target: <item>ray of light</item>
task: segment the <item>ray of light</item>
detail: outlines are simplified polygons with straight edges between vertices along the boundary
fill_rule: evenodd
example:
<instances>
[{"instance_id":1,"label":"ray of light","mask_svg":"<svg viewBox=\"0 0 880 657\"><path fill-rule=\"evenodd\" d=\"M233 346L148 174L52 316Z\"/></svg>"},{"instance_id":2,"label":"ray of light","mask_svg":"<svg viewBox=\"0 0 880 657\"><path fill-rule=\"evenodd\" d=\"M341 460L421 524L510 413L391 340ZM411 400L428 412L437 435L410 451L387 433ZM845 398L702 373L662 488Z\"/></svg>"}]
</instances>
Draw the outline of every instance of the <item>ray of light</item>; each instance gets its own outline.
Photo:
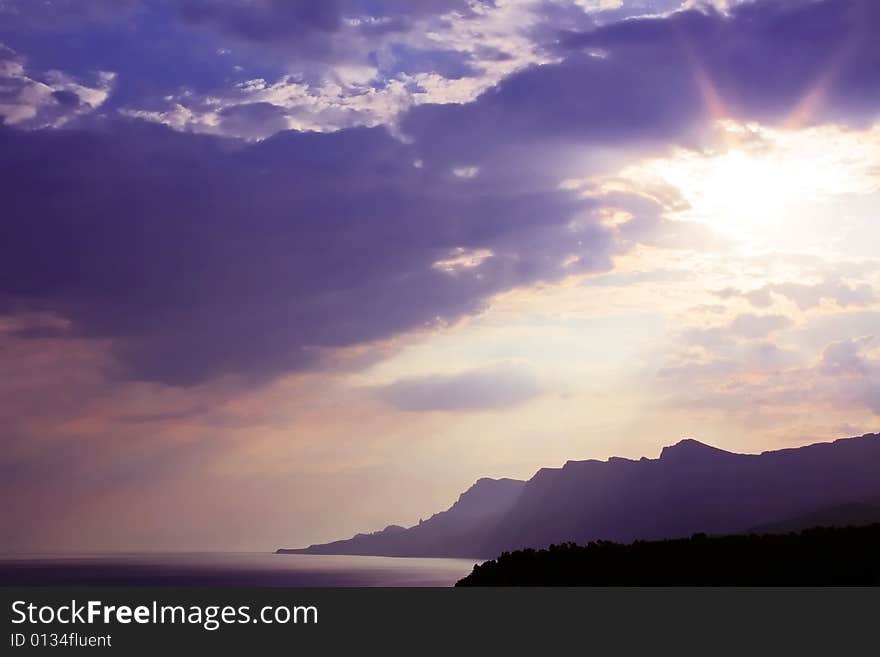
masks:
<instances>
[{"instance_id":1,"label":"ray of light","mask_svg":"<svg viewBox=\"0 0 880 657\"><path fill-rule=\"evenodd\" d=\"M728 118L728 114L724 104L711 78L702 64L687 33L677 25L673 24L675 34L692 74L695 84L710 115L715 122Z\"/></svg>"},{"instance_id":2,"label":"ray of light","mask_svg":"<svg viewBox=\"0 0 880 657\"><path fill-rule=\"evenodd\" d=\"M877 8L872 8L868 2L852 6L848 21L850 28L843 36L842 42L829 58L816 80L807 90L784 123L786 128L796 130L808 124L821 108L834 84L846 65L854 58L860 47L873 37L873 27L876 23L871 14Z\"/></svg>"},{"instance_id":3,"label":"ray of light","mask_svg":"<svg viewBox=\"0 0 880 657\"><path fill-rule=\"evenodd\" d=\"M786 129L796 130L807 125L820 109L844 66L851 59L861 40L861 37L854 39L848 38L832 55L815 82L811 85L784 122Z\"/></svg>"}]
</instances>

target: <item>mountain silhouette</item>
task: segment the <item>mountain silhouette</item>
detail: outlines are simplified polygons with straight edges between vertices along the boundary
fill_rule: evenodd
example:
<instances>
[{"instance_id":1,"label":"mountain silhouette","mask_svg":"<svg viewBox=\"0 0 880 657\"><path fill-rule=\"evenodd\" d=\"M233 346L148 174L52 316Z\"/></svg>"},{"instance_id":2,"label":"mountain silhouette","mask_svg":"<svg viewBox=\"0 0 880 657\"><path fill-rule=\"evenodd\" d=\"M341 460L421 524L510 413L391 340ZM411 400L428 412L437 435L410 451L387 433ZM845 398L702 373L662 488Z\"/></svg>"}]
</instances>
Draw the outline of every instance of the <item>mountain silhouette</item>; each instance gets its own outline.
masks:
<instances>
[{"instance_id":1,"label":"mountain silhouette","mask_svg":"<svg viewBox=\"0 0 880 657\"><path fill-rule=\"evenodd\" d=\"M359 535L351 539L299 549L277 551L283 553L350 554L385 556L492 557L504 551L568 542L585 543L596 540L624 542L688 537L696 533L733 534L774 527L796 530L817 524L835 524L836 513L842 525L861 515L870 523L874 518L872 510L880 499L880 433L758 454L736 454L688 438L663 449L659 458L570 461L560 468L542 468L529 481L480 479L451 507L414 527Z\"/></svg>"},{"instance_id":2,"label":"mountain silhouette","mask_svg":"<svg viewBox=\"0 0 880 657\"><path fill-rule=\"evenodd\" d=\"M808 528L817 527L832 527L861 526L875 524L880 525L880 499L874 501L846 503L826 508L782 521L758 526L751 529L749 533L762 534L777 534L795 532Z\"/></svg>"},{"instance_id":3,"label":"mountain silhouette","mask_svg":"<svg viewBox=\"0 0 880 657\"><path fill-rule=\"evenodd\" d=\"M481 478L458 498L451 507L408 529L393 525L372 534L357 534L353 538L320 545L313 545L303 549L279 549L277 553L294 553L393 556L450 556L454 554L474 555L480 552L486 526L494 526L511 509L518 499L526 482L520 480Z\"/></svg>"}]
</instances>

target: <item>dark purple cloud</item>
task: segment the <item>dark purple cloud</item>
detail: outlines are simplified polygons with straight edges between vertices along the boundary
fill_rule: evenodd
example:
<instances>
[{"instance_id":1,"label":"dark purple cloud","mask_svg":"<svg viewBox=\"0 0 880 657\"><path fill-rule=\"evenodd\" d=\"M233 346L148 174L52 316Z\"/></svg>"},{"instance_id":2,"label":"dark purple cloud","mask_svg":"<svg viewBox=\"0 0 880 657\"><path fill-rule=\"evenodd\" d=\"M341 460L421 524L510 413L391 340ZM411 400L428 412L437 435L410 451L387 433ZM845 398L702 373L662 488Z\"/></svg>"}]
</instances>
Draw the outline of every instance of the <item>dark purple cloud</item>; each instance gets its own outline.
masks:
<instances>
[{"instance_id":1,"label":"dark purple cloud","mask_svg":"<svg viewBox=\"0 0 880 657\"><path fill-rule=\"evenodd\" d=\"M226 107L218 113L220 117L224 132L236 134L246 138L250 138L279 132L287 129L287 122L284 109L269 102L255 102Z\"/></svg>"},{"instance_id":2,"label":"dark purple cloud","mask_svg":"<svg viewBox=\"0 0 880 657\"><path fill-rule=\"evenodd\" d=\"M575 271L608 268L612 237L594 224L575 231L566 225L572 215L592 205L569 192L499 192L447 174L413 166L413 148L394 139L383 129L356 129L328 135L285 133L255 145L179 133L137 122L122 122L94 131L0 132L0 178L8 222L0 251L0 290L9 311L49 311L73 320L73 333L112 340L129 377L187 384L226 374L268 376L309 364L313 348L348 345L476 311L493 292ZM433 266L456 249L491 251L494 255L477 266L449 272ZM562 261L569 255L581 255L581 262L566 268Z\"/></svg>"},{"instance_id":3,"label":"dark purple cloud","mask_svg":"<svg viewBox=\"0 0 880 657\"><path fill-rule=\"evenodd\" d=\"M880 99L880 87L877 83L880 50L874 30L880 19L880 5L872 0L772 0L742 3L726 15L710 11L683 11L665 19L639 19L613 24L586 34L574 34L563 40L561 50L604 49L622 65L644 63L657 77L657 85L682 75L710 83L729 116L774 122L785 118L812 93L816 92L815 106L802 121L834 120L848 122L874 118ZM674 99L675 87L668 90ZM707 89L696 89L702 95Z\"/></svg>"},{"instance_id":4,"label":"dark purple cloud","mask_svg":"<svg viewBox=\"0 0 880 657\"><path fill-rule=\"evenodd\" d=\"M873 27L880 23L880 5L870 0L830 0L811 2L783 0L748 3L735 8L729 16L709 10L682 11L665 18L637 18L562 37L554 47L562 62L532 68L507 79L476 102L455 107L427 106L414 109L402 121L403 131L426 136L420 143L423 154L433 159L483 161L498 155L500 144L510 144L506 159L527 141L555 148L556 158L545 165L556 176L586 144L619 147L629 144L692 144L710 120L721 117L779 123L791 120L801 124L824 121L860 124L876 117L880 106L880 41L873 37Z\"/></svg>"},{"instance_id":5,"label":"dark purple cloud","mask_svg":"<svg viewBox=\"0 0 880 657\"><path fill-rule=\"evenodd\" d=\"M444 15L455 10L462 19L474 14L470 3L466 0L430 0L422 2L407 2L394 0L253 0L182 0L179 4L179 16L188 25L206 27L251 43L282 45L286 50L314 56L329 55L333 50L328 41L329 36L349 28L351 36L375 36L390 32L406 31L413 20L420 17ZM483 0L486 7L494 4L488 0Z\"/></svg>"},{"instance_id":6,"label":"dark purple cloud","mask_svg":"<svg viewBox=\"0 0 880 657\"><path fill-rule=\"evenodd\" d=\"M128 15L141 4L141 0L53 0L49 2L33 2L29 0L4 0L0 5L0 21L9 29L45 31L51 31L109 21L122 15Z\"/></svg>"},{"instance_id":7,"label":"dark purple cloud","mask_svg":"<svg viewBox=\"0 0 880 657\"><path fill-rule=\"evenodd\" d=\"M335 32L342 24L340 0L326 0L320 3L300 0L259 0L255 2L218 2L214 0L183 0L180 4L180 12L184 20L194 23L212 23L246 38L257 40L272 40L287 37L297 37L312 31L323 32Z\"/></svg>"}]
</instances>

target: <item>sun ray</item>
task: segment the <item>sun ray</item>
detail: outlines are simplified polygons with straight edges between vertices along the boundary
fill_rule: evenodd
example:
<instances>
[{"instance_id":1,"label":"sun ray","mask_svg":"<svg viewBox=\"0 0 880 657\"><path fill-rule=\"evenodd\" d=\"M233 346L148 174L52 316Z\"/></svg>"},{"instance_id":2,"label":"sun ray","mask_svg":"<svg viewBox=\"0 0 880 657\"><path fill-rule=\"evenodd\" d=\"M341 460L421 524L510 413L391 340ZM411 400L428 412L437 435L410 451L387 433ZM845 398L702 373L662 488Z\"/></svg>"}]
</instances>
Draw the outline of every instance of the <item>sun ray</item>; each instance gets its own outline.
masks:
<instances>
[{"instance_id":1,"label":"sun ray","mask_svg":"<svg viewBox=\"0 0 880 657\"><path fill-rule=\"evenodd\" d=\"M852 56L857 51L861 38L856 39L848 39L837 49L823 69L817 80L812 84L783 123L787 129L796 130L806 126L822 107L838 76Z\"/></svg>"},{"instance_id":2,"label":"sun ray","mask_svg":"<svg viewBox=\"0 0 880 657\"><path fill-rule=\"evenodd\" d=\"M672 27L680 47L686 59L696 86L707 110L714 121L719 121L729 117L722 99L696 52L689 36L681 27L673 23Z\"/></svg>"}]
</instances>

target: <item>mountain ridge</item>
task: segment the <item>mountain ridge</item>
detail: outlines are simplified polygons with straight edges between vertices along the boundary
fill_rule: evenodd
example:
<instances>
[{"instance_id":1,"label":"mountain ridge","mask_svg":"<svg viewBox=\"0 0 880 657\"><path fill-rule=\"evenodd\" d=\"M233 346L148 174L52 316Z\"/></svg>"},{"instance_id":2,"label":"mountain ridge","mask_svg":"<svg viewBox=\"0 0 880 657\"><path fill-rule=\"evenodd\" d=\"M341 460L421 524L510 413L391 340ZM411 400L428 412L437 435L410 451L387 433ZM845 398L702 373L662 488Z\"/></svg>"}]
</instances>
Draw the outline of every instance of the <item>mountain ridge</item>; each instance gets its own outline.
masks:
<instances>
[{"instance_id":1,"label":"mountain ridge","mask_svg":"<svg viewBox=\"0 0 880 657\"><path fill-rule=\"evenodd\" d=\"M600 539L619 541L677 538L700 532L712 534L745 532L755 527L783 523L828 509L880 499L880 433L748 455L731 452L688 438L663 448L657 458L567 461L557 468L541 468L528 480L482 478L464 492L451 507L408 529L361 534L346 540L295 549L279 549L278 553L353 554L382 556L489 557L505 551L568 541L583 542Z\"/></svg>"}]
</instances>

